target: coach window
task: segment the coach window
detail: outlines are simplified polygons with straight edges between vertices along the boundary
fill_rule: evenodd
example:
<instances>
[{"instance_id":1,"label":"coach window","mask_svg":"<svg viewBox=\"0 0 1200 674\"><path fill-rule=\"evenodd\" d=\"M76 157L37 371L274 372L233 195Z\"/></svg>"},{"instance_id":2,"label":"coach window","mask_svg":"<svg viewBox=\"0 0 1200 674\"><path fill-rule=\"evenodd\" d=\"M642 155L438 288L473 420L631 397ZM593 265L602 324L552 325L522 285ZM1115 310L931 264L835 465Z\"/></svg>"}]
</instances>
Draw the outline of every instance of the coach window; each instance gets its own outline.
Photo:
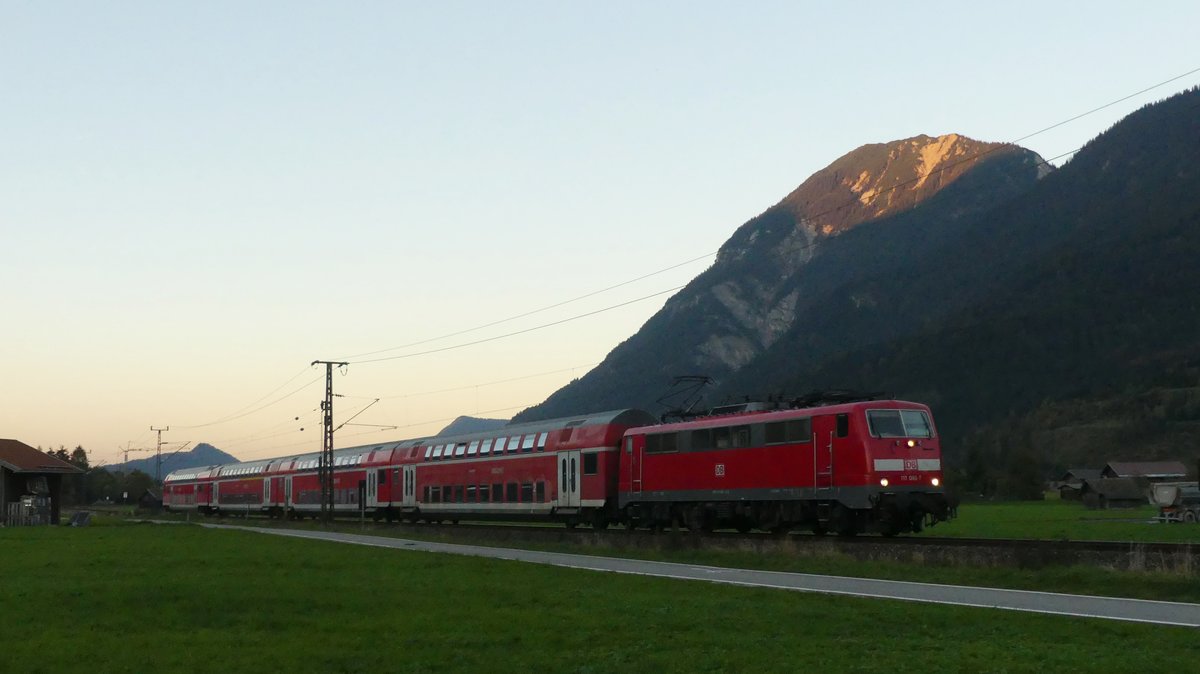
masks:
<instances>
[{"instance_id":1,"label":"coach window","mask_svg":"<svg viewBox=\"0 0 1200 674\"><path fill-rule=\"evenodd\" d=\"M498 454L503 453L505 446L506 438L502 437L496 439L493 444L493 453Z\"/></svg>"},{"instance_id":2,"label":"coach window","mask_svg":"<svg viewBox=\"0 0 1200 674\"><path fill-rule=\"evenodd\" d=\"M506 488L506 501L512 503L518 502L518 483L507 483Z\"/></svg>"},{"instance_id":3,"label":"coach window","mask_svg":"<svg viewBox=\"0 0 1200 674\"><path fill-rule=\"evenodd\" d=\"M387 483L387 469L379 469L377 472L377 484L382 485Z\"/></svg>"},{"instance_id":4,"label":"coach window","mask_svg":"<svg viewBox=\"0 0 1200 674\"><path fill-rule=\"evenodd\" d=\"M547 432L543 432L538 435L535 447L536 447L536 451L544 451L546 446L548 434Z\"/></svg>"},{"instance_id":5,"label":"coach window","mask_svg":"<svg viewBox=\"0 0 1200 674\"><path fill-rule=\"evenodd\" d=\"M477 440L470 443L467 449L467 456L474 456L478 453L479 441Z\"/></svg>"},{"instance_id":6,"label":"coach window","mask_svg":"<svg viewBox=\"0 0 1200 674\"><path fill-rule=\"evenodd\" d=\"M493 439L487 439L480 442L479 455L485 455L490 454Z\"/></svg>"},{"instance_id":7,"label":"coach window","mask_svg":"<svg viewBox=\"0 0 1200 674\"><path fill-rule=\"evenodd\" d=\"M482 484L478 486L478 502L483 503L487 503L490 501L489 486L488 484Z\"/></svg>"},{"instance_id":8,"label":"coach window","mask_svg":"<svg viewBox=\"0 0 1200 674\"><path fill-rule=\"evenodd\" d=\"M442 444L437 446L432 449L432 459L437 460L441 458L443 448Z\"/></svg>"},{"instance_id":9,"label":"coach window","mask_svg":"<svg viewBox=\"0 0 1200 674\"><path fill-rule=\"evenodd\" d=\"M466 503L475 503L477 500L477 489L476 485L467 485L466 490Z\"/></svg>"},{"instance_id":10,"label":"coach window","mask_svg":"<svg viewBox=\"0 0 1200 674\"><path fill-rule=\"evenodd\" d=\"M493 483L491 490L492 502L497 503L503 502L503 483Z\"/></svg>"},{"instance_id":11,"label":"coach window","mask_svg":"<svg viewBox=\"0 0 1200 674\"><path fill-rule=\"evenodd\" d=\"M536 491L535 500L540 503L545 502L545 481L538 481L536 484Z\"/></svg>"},{"instance_id":12,"label":"coach window","mask_svg":"<svg viewBox=\"0 0 1200 674\"><path fill-rule=\"evenodd\" d=\"M598 454L593 453L583 455L583 475L594 475L598 473Z\"/></svg>"},{"instance_id":13,"label":"coach window","mask_svg":"<svg viewBox=\"0 0 1200 674\"><path fill-rule=\"evenodd\" d=\"M465 490L463 485L459 485L454 487L454 500L456 503L460 503L464 502L464 494Z\"/></svg>"},{"instance_id":14,"label":"coach window","mask_svg":"<svg viewBox=\"0 0 1200 674\"><path fill-rule=\"evenodd\" d=\"M524 437L524 440L521 446L521 452L526 453L531 452L536 440L536 436L533 434L529 434Z\"/></svg>"},{"instance_id":15,"label":"coach window","mask_svg":"<svg viewBox=\"0 0 1200 674\"><path fill-rule=\"evenodd\" d=\"M438 485L431 488L427 487L427 489L431 489L428 499L430 503L439 503L441 499L441 489Z\"/></svg>"},{"instance_id":16,"label":"coach window","mask_svg":"<svg viewBox=\"0 0 1200 674\"><path fill-rule=\"evenodd\" d=\"M523 503L528 503L533 502L534 488L532 483L527 482L520 485L520 501Z\"/></svg>"},{"instance_id":17,"label":"coach window","mask_svg":"<svg viewBox=\"0 0 1200 674\"><path fill-rule=\"evenodd\" d=\"M466 452L467 444L465 443L458 443L455 448L454 455L455 457L459 457L464 456Z\"/></svg>"},{"instance_id":18,"label":"coach window","mask_svg":"<svg viewBox=\"0 0 1200 674\"><path fill-rule=\"evenodd\" d=\"M508 438L507 449L507 453L514 453L517 451L520 444L520 440L521 436L512 436Z\"/></svg>"}]
</instances>

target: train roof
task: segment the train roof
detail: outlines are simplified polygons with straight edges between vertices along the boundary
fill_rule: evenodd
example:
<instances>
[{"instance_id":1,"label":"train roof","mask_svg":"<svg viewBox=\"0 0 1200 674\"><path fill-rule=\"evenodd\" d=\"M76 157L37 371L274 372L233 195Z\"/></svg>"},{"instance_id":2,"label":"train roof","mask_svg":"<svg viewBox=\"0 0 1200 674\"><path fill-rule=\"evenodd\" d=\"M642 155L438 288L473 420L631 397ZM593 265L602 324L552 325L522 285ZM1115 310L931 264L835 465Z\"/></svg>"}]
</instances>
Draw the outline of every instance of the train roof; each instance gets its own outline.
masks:
<instances>
[{"instance_id":1,"label":"train roof","mask_svg":"<svg viewBox=\"0 0 1200 674\"><path fill-rule=\"evenodd\" d=\"M508 425L487 431L423 437L382 442L335 449L333 453L335 463L348 457L365 457L372 452L405 449L432 443L467 442L474 440L540 432L569 427L620 424L630 426L642 426L655 423L655 417L647 412L629 408ZM321 452L317 451L258 460L217 465L200 468L190 468L173 471L164 478L164 482L236 475L262 473L271 463L293 461L299 462L318 460Z\"/></svg>"},{"instance_id":2,"label":"train roof","mask_svg":"<svg viewBox=\"0 0 1200 674\"><path fill-rule=\"evenodd\" d=\"M660 424L648 424L644 426L628 429L630 433L683 430L695 428L716 427L742 423L764 423L779 420L808 417L825 414L837 414L849 412L858 409L901 409L906 408L929 409L925 404L915 402L891 399L863 400L836 404L784 409L762 410L752 409L725 414L719 414L694 418L683 421Z\"/></svg>"}]
</instances>

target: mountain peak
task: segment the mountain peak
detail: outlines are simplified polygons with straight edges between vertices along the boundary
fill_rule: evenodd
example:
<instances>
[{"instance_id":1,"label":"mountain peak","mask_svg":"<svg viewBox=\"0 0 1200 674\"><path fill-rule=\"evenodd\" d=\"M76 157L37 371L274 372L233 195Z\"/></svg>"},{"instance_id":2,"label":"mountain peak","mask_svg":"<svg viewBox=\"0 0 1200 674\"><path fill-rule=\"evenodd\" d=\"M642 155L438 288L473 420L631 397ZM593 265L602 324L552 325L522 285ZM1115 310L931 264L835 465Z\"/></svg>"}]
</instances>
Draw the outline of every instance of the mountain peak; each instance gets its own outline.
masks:
<instances>
[{"instance_id":1,"label":"mountain peak","mask_svg":"<svg viewBox=\"0 0 1200 674\"><path fill-rule=\"evenodd\" d=\"M955 133L933 137L922 135L890 142L864 145L848 153L814 174L779 203L799 221L807 224L813 234L835 235L863 222L909 209L933 195L971 169L982 159L996 153L1020 150L1016 146L978 141Z\"/></svg>"}]
</instances>

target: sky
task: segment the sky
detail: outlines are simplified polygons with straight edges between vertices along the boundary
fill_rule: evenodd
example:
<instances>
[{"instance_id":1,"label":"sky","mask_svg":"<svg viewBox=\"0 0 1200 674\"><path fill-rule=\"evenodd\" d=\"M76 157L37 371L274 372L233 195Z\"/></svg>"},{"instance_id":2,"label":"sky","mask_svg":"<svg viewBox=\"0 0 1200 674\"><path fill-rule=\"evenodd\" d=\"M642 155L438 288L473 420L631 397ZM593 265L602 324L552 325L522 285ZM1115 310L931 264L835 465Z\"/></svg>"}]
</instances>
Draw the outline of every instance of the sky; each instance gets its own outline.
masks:
<instances>
[{"instance_id":1,"label":"sky","mask_svg":"<svg viewBox=\"0 0 1200 674\"><path fill-rule=\"evenodd\" d=\"M350 361L334 374L336 447L431 435L459 415L508 417L589 370L713 260L713 254L738 226L775 203L815 171L862 144L954 132L985 141L1012 141L1199 68L1200 3L1015 3L577 2L57 2L0 0L0 234L6 254L0 268L0 359L0 435L45 448L84 446L93 464L121 462L123 449L155 448L159 427L166 452L206 441L244 460L320 451L324 373L312 360ZM1200 83L1194 73L1021 142L1046 158L1067 155L1140 106Z\"/></svg>"}]
</instances>

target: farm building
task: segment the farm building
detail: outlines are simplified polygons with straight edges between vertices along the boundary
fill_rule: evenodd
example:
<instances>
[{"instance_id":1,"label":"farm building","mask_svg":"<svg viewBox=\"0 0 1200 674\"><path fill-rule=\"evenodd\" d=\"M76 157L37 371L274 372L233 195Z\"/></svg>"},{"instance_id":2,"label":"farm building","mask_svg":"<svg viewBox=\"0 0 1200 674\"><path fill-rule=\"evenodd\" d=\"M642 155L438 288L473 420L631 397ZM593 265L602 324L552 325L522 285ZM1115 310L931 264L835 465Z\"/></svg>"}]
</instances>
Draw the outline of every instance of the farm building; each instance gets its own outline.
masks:
<instances>
[{"instance_id":1,"label":"farm building","mask_svg":"<svg viewBox=\"0 0 1200 674\"><path fill-rule=\"evenodd\" d=\"M14 439L0 439L0 524L10 525L21 524L58 524L60 516L62 475L82 472L76 467Z\"/></svg>"},{"instance_id":2,"label":"farm building","mask_svg":"<svg viewBox=\"0 0 1200 674\"><path fill-rule=\"evenodd\" d=\"M1087 483L1101 479L1101 469L1074 468L1067 471L1057 482L1061 500L1080 500L1084 493Z\"/></svg>"},{"instance_id":3,"label":"farm building","mask_svg":"<svg viewBox=\"0 0 1200 674\"><path fill-rule=\"evenodd\" d=\"M1123 477L1125 478L1102 478L1085 482L1082 491L1082 499L1086 507L1094 509L1133 508L1149 504L1148 484L1144 478Z\"/></svg>"},{"instance_id":4,"label":"farm building","mask_svg":"<svg viewBox=\"0 0 1200 674\"><path fill-rule=\"evenodd\" d=\"M1178 461L1132 462L1120 462L1114 461L1108 463L1101 472L1101 478L1142 478L1151 482L1183 480L1186 476L1187 470L1184 464Z\"/></svg>"},{"instance_id":5,"label":"farm building","mask_svg":"<svg viewBox=\"0 0 1200 674\"><path fill-rule=\"evenodd\" d=\"M137 510L153 512L157 513L162 510L162 497L160 493L154 490L146 489L143 493L137 500Z\"/></svg>"}]
</instances>

